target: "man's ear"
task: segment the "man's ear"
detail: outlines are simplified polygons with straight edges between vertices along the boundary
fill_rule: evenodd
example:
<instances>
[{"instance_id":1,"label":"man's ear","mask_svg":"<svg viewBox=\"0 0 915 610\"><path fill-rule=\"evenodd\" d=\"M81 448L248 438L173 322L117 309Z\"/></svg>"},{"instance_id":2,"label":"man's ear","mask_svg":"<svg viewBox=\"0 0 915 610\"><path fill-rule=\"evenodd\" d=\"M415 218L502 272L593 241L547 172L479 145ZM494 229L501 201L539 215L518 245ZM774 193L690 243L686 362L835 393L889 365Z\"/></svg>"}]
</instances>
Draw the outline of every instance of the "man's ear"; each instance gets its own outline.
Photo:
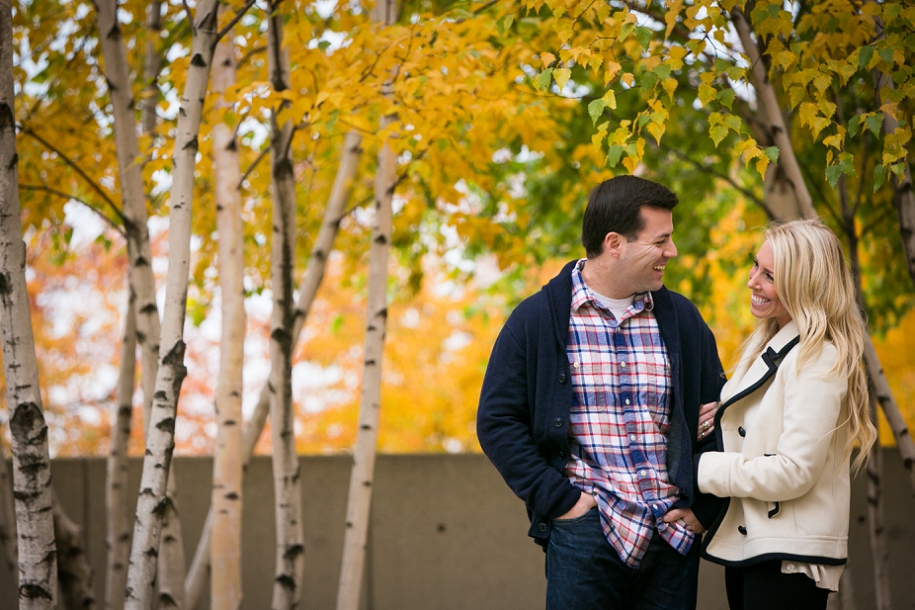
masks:
<instances>
[{"instance_id":1,"label":"man's ear","mask_svg":"<svg viewBox=\"0 0 915 610\"><path fill-rule=\"evenodd\" d=\"M604 252L606 252L615 257L619 256L625 238L620 234L616 232L610 232L605 235L603 243Z\"/></svg>"}]
</instances>

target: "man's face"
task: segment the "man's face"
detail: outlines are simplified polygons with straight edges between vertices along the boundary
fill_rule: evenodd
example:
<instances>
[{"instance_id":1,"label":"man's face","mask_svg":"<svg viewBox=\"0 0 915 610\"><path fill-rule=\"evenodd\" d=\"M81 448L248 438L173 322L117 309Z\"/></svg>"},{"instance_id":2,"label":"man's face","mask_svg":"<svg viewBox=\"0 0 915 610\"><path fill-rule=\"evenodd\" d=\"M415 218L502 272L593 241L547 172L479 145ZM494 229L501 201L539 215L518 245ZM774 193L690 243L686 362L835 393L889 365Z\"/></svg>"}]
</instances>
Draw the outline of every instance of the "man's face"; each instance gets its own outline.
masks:
<instances>
[{"instance_id":1,"label":"man's face","mask_svg":"<svg viewBox=\"0 0 915 610\"><path fill-rule=\"evenodd\" d=\"M677 255L677 249L672 238L673 226L672 211L642 206L639 210L645 225L633 241L624 240L620 248L619 267L620 274L615 280L620 289L629 294L635 294L659 290L663 284L664 269L668 261Z\"/></svg>"}]
</instances>

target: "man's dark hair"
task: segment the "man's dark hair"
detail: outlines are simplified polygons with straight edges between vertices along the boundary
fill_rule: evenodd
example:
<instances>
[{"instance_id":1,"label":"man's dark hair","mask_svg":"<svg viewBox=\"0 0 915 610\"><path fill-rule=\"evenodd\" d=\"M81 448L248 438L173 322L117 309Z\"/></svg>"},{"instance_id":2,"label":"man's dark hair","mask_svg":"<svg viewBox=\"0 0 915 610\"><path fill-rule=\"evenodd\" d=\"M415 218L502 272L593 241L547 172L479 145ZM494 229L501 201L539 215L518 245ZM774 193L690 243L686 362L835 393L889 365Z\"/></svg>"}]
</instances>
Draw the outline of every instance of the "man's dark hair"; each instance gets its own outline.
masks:
<instances>
[{"instance_id":1,"label":"man's dark hair","mask_svg":"<svg viewBox=\"0 0 915 610\"><path fill-rule=\"evenodd\" d=\"M604 238L612 231L621 234L629 241L633 241L645 225L640 210L642 206L668 210L672 210L678 203L678 197L667 188L657 183L630 175L623 175L604 181L591 191L584 215L582 229L582 242L588 258L594 258L602 254Z\"/></svg>"}]
</instances>

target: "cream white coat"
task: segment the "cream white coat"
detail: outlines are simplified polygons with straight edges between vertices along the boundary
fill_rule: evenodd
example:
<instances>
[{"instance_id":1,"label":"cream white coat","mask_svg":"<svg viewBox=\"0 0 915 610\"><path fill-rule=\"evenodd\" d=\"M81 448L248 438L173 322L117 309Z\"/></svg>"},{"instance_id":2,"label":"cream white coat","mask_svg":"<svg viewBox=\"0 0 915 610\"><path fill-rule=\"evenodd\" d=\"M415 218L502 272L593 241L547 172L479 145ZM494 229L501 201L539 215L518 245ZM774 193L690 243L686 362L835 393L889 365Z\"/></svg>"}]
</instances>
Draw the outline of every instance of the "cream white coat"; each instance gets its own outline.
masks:
<instances>
[{"instance_id":1,"label":"cream white coat","mask_svg":"<svg viewBox=\"0 0 915 610\"><path fill-rule=\"evenodd\" d=\"M779 559L831 565L846 563L850 502L849 460L843 455L848 433L845 379L829 374L837 356L834 346L825 343L820 354L798 370L797 361L802 346L788 346L798 335L798 327L792 320L775 335L760 358L738 369L722 390L718 442L723 451L701 454L697 475L700 491L731 498L724 517L710 531L703 543L705 557L726 565L748 565L762 560Z\"/></svg>"}]
</instances>

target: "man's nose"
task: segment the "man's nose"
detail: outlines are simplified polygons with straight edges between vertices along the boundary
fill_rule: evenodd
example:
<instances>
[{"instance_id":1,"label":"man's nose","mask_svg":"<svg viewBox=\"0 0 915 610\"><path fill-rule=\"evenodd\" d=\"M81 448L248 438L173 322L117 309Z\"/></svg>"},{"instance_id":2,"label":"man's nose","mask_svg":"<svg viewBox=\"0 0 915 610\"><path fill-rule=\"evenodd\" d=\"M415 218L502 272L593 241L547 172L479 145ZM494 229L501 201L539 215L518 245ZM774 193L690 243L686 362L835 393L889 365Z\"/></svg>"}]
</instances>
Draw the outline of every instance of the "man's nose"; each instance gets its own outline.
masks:
<instances>
[{"instance_id":1,"label":"man's nose","mask_svg":"<svg viewBox=\"0 0 915 610\"><path fill-rule=\"evenodd\" d=\"M678 252L677 248L673 239L671 238L668 246L664 254L668 258L673 258L677 256Z\"/></svg>"}]
</instances>

